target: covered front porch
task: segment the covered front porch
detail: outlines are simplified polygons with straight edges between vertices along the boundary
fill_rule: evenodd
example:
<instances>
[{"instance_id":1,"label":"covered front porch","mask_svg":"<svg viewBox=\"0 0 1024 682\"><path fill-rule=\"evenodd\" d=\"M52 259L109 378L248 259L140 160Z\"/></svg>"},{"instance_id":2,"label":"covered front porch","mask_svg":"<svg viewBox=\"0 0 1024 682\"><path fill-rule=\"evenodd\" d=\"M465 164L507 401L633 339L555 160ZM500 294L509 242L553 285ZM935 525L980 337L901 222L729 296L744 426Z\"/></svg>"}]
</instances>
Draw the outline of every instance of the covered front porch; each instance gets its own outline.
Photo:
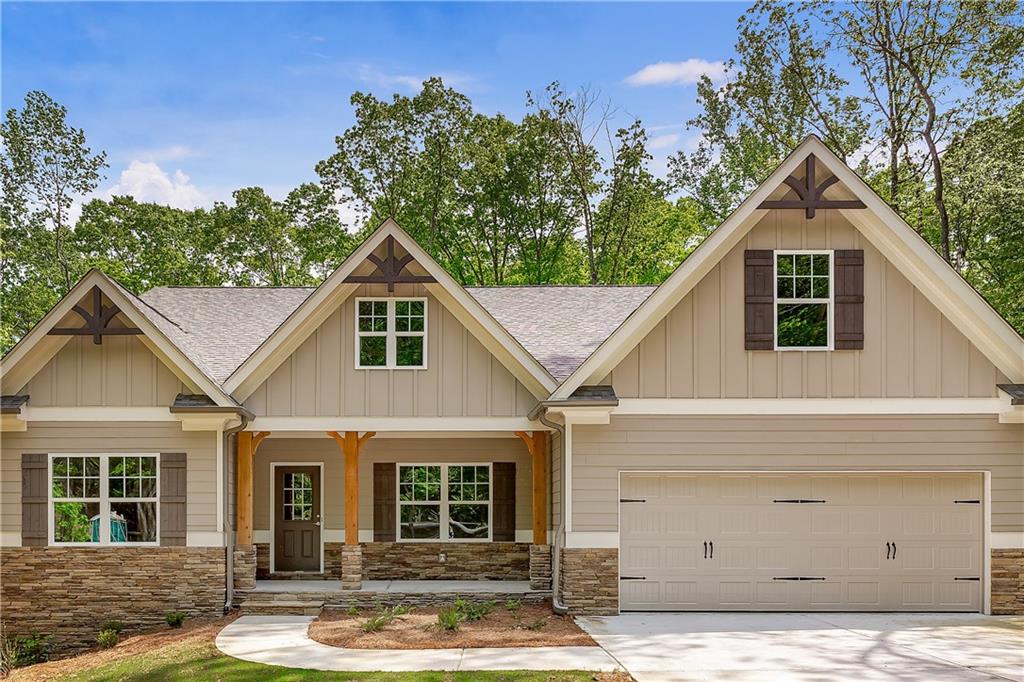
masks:
<instances>
[{"instance_id":1,"label":"covered front porch","mask_svg":"<svg viewBox=\"0 0 1024 682\"><path fill-rule=\"evenodd\" d=\"M551 522L550 439L548 431L398 431L394 430L300 431L293 429L249 430L236 434L233 582L238 602L299 601L349 606L397 599L424 604L467 596L490 599L545 598L551 589L551 552L548 543Z\"/></svg>"}]
</instances>

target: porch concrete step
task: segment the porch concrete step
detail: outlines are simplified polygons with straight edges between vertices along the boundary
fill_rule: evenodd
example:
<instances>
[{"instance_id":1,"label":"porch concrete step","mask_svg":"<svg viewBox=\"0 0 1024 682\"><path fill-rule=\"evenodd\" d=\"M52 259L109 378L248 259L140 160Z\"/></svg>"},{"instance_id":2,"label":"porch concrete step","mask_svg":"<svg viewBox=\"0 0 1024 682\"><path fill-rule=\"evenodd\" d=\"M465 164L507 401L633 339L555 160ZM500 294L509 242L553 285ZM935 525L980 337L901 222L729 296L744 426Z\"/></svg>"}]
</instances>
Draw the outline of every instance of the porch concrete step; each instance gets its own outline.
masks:
<instances>
[{"instance_id":1,"label":"porch concrete step","mask_svg":"<svg viewBox=\"0 0 1024 682\"><path fill-rule=\"evenodd\" d=\"M240 615L290 615L319 616L323 608L323 601L305 600L287 600L279 599L267 600L250 598L240 603Z\"/></svg>"}]
</instances>

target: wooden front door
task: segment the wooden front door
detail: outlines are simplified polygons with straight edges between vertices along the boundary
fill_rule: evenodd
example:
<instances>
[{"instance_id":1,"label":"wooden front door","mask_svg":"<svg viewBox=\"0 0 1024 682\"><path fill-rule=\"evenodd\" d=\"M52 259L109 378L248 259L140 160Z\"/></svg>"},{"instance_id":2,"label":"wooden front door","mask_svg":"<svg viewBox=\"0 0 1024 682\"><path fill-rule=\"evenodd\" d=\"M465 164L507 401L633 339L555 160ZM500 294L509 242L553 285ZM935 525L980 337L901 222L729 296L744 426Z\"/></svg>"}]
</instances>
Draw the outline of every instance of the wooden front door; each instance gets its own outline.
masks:
<instances>
[{"instance_id":1,"label":"wooden front door","mask_svg":"<svg viewBox=\"0 0 1024 682\"><path fill-rule=\"evenodd\" d=\"M320 572L321 566L320 469L314 466L277 466L275 470L274 572L299 571Z\"/></svg>"}]
</instances>

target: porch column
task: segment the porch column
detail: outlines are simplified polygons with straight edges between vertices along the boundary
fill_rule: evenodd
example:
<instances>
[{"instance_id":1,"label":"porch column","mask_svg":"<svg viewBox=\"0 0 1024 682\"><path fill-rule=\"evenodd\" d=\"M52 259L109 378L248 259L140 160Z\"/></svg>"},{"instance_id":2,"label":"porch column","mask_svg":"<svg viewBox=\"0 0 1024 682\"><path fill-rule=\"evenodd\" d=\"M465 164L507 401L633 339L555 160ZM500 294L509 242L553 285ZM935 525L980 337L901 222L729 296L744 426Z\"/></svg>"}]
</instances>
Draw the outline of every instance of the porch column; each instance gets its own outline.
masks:
<instances>
[{"instance_id":1,"label":"porch column","mask_svg":"<svg viewBox=\"0 0 1024 682\"><path fill-rule=\"evenodd\" d=\"M253 478L254 456L259 444L270 432L255 433L243 430L236 435L236 519L235 528L236 532L235 545L232 555L234 582L235 589L251 589L255 587L256 565L256 550L253 544Z\"/></svg>"},{"instance_id":2,"label":"porch column","mask_svg":"<svg viewBox=\"0 0 1024 682\"><path fill-rule=\"evenodd\" d=\"M517 436L523 441L531 455L532 473L532 495L533 541L530 547L530 581L532 589L545 590L551 589L551 549L547 542L547 507L549 491L548 476L547 433L542 431L528 432L516 432Z\"/></svg>"},{"instance_id":3,"label":"porch column","mask_svg":"<svg viewBox=\"0 0 1024 682\"><path fill-rule=\"evenodd\" d=\"M345 504L345 543L342 549L342 589L360 589L362 580L362 559L358 536L359 530L359 493L358 478L360 450L365 441L374 436L376 432L365 432L361 437L355 430L342 433L332 431L326 434L337 441L344 458L345 486L344 494Z\"/></svg>"}]
</instances>

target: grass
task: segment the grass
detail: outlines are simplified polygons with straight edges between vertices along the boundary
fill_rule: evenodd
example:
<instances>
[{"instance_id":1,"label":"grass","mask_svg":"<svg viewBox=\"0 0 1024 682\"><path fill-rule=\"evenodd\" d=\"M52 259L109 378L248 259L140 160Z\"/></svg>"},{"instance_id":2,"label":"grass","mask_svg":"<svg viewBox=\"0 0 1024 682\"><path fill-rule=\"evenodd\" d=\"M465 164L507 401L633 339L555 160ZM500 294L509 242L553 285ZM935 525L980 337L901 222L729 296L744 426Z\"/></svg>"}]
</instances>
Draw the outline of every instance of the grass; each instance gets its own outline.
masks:
<instances>
[{"instance_id":1,"label":"grass","mask_svg":"<svg viewBox=\"0 0 1024 682\"><path fill-rule=\"evenodd\" d=\"M555 672L533 672L529 671L373 673L330 672L272 666L243 661L223 655L216 648L212 638L220 626L214 626L171 641L155 640L150 647L146 641L149 635L134 637L112 649L88 653L78 657L16 670L11 678L11 682L33 682L59 679L79 682L168 681L224 681L261 682L268 680L285 682L314 681L437 682L581 682L597 680L619 681L630 678L579 671Z\"/></svg>"}]
</instances>

